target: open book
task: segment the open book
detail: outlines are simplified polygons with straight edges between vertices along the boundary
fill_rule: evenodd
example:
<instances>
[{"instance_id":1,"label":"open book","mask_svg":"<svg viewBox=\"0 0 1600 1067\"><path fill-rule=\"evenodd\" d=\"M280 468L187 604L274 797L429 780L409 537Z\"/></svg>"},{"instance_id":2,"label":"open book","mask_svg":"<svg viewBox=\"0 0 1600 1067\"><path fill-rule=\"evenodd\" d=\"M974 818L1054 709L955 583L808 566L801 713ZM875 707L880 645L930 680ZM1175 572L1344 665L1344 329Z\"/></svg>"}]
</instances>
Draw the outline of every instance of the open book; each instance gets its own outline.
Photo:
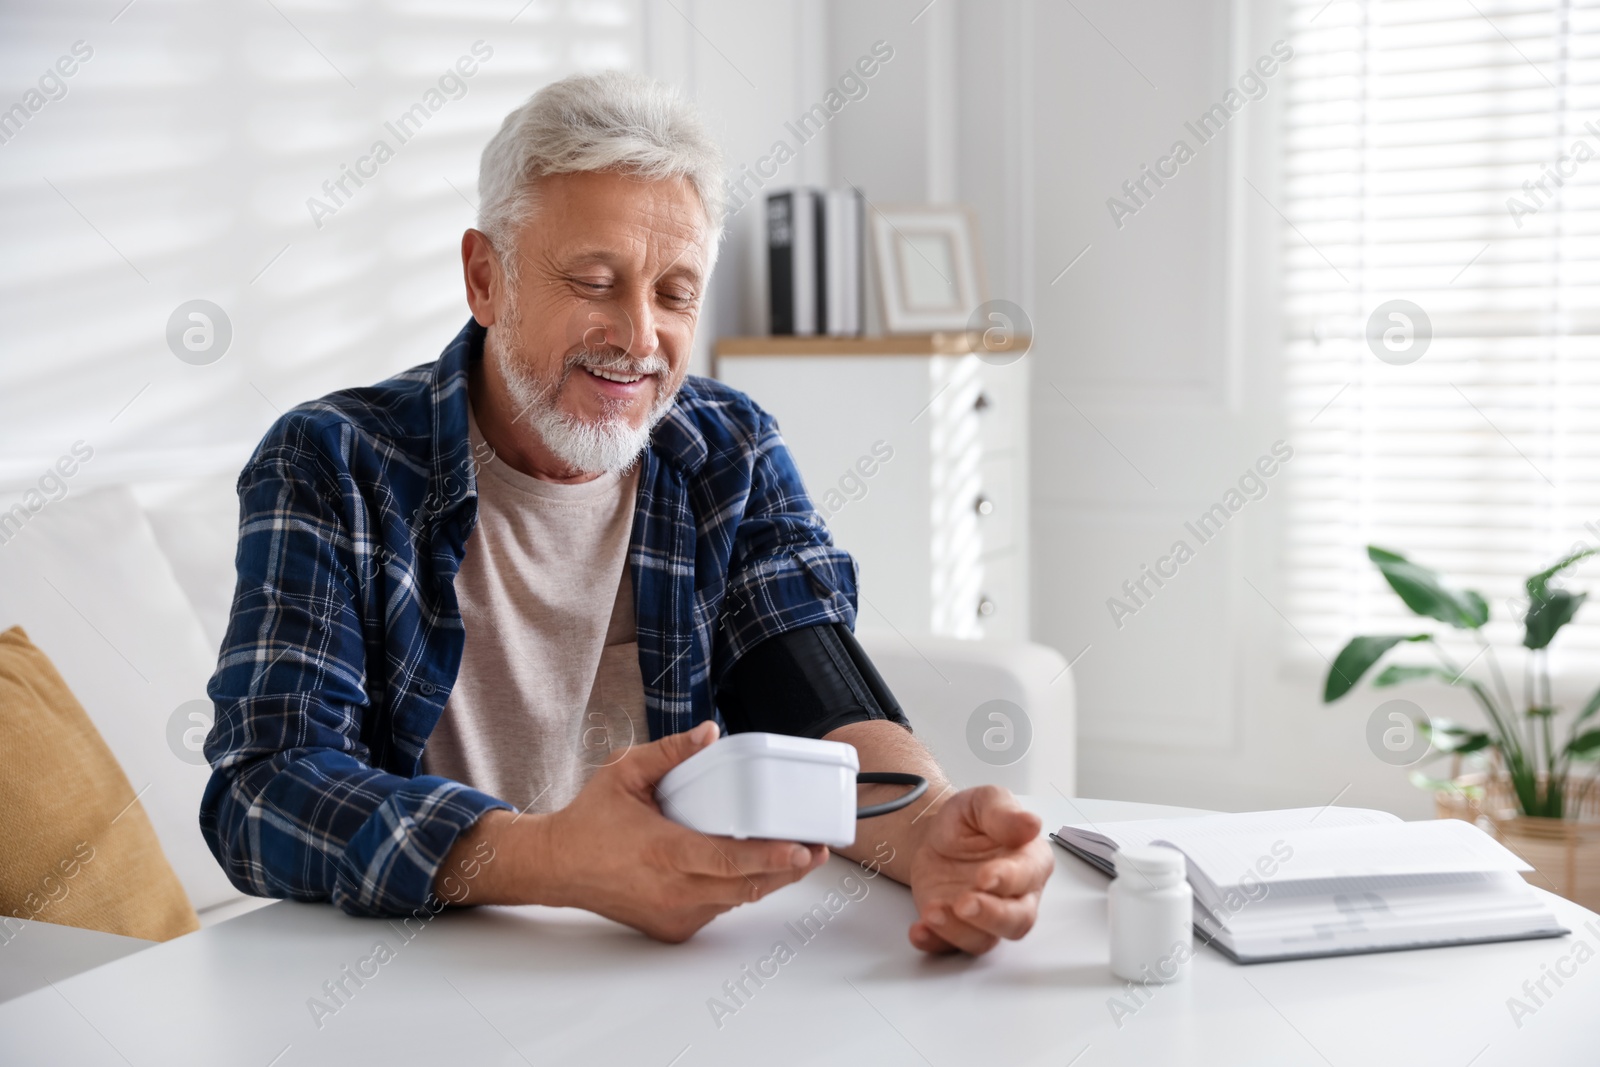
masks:
<instances>
[{"instance_id":1,"label":"open book","mask_svg":"<svg viewBox=\"0 0 1600 1067\"><path fill-rule=\"evenodd\" d=\"M1115 874L1115 854L1119 848L1150 845L1170 846L1184 853L1193 890L1196 936L1241 963L1564 935L1568 933L1519 874L1532 868L1474 825L1458 820L1404 822L1389 813L1364 809L1329 807L1062 826L1054 841L1107 874Z\"/></svg>"}]
</instances>

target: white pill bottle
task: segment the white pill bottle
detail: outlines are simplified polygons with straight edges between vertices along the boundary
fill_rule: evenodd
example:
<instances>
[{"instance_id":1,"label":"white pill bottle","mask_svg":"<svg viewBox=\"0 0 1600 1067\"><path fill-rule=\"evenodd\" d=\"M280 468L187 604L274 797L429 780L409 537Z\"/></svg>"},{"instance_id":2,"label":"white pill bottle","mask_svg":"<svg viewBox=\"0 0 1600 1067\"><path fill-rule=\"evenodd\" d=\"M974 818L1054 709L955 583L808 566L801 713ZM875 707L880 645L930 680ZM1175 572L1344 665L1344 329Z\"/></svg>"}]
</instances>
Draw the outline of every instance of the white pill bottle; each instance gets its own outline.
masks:
<instances>
[{"instance_id":1,"label":"white pill bottle","mask_svg":"<svg viewBox=\"0 0 1600 1067\"><path fill-rule=\"evenodd\" d=\"M1193 895L1186 878L1186 862L1183 854L1170 847L1155 846L1121 849L1114 855L1117 875L1108 891L1111 969L1118 978L1145 983L1161 984L1181 981L1187 976L1193 954Z\"/></svg>"}]
</instances>

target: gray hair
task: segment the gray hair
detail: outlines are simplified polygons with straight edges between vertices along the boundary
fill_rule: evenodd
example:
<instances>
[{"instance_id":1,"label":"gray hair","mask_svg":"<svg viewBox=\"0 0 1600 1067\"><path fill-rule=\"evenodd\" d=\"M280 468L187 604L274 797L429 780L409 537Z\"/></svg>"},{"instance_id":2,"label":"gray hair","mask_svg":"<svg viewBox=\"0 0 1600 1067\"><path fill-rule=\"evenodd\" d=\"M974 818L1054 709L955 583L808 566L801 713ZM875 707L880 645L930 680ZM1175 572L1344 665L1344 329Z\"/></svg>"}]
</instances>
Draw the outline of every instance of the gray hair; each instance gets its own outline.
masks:
<instances>
[{"instance_id":1,"label":"gray hair","mask_svg":"<svg viewBox=\"0 0 1600 1067\"><path fill-rule=\"evenodd\" d=\"M573 75L543 87L507 116L482 153L479 178L479 229L488 235L509 275L516 276L513 252L516 228L537 210L535 180L548 174L619 170L648 180L687 179L697 194L707 217L710 242L707 271L715 260L722 233L725 209L721 150L693 106L672 89L635 73L609 72Z\"/></svg>"}]
</instances>

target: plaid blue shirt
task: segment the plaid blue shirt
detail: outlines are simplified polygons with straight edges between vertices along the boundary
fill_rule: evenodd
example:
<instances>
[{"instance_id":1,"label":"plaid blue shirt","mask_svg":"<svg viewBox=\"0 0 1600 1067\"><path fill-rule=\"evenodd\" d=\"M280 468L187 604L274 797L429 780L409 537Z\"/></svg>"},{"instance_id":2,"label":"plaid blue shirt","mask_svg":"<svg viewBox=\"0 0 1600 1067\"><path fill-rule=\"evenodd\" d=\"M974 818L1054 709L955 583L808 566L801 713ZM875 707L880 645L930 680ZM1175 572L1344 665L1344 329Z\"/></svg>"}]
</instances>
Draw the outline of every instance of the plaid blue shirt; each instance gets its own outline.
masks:
<instances>
[{"instance_id":1,"label":"plaid blue shirt","mask_svg":"<svg viewBox=\"0 0 1600 1067\"><path fill-rule=\"evenodd\" d=\"M354 914L397 914L425 907L438 869L460 832L503 801L446 778L419 774L420 759L461 665L465 633L453 585L477 514L475 463L467 425L469 364L481 358L484 330L470 321L439 358L369 388L343 390L296 408L274 423L239 477L240 519L235 600L216 671L207 687L217 715L204 750L213 770L199 813L203 836L236 886L255 895L331 901ZM717 681L747 649L784 631L831 622L855 622L855 563L832 543L772 419L743 394L710 380L690 376L643 454L629 552L648 719L652 740L718 717L713 698Z\"/></svg>"}]
</instances>

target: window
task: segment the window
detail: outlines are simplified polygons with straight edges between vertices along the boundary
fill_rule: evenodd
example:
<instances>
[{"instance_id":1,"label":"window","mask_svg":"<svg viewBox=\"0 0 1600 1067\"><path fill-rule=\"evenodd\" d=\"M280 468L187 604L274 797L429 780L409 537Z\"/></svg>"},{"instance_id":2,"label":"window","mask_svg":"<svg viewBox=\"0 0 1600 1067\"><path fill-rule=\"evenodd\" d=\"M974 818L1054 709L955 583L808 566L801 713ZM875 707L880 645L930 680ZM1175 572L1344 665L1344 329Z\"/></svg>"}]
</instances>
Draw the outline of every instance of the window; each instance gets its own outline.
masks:
<instances>
[{"instance_id":1,"label":"window","mask_svg":"<svg viewBox=\"0 0 1600 1067\"><path fill-rule=\"evenodd\" d=\"M1403 632L1415 625L1364 556L1368 542L1396 550L1485 595L1491 602L1490 638L1501 646L1520 640L1517 599L1523 579L1581 542L1600 544L1600 4L1503 0L1291 0L1283 197L1287 399L1295 455L1286 560L1288 614L1304 637L1329 657L1355 632ZM1591 605L1553 646L1568 664L1600 654L1600 606ZM1579 571L1579 582L1600 589L1598 565Z\"/></svg>"}]
</instances>

